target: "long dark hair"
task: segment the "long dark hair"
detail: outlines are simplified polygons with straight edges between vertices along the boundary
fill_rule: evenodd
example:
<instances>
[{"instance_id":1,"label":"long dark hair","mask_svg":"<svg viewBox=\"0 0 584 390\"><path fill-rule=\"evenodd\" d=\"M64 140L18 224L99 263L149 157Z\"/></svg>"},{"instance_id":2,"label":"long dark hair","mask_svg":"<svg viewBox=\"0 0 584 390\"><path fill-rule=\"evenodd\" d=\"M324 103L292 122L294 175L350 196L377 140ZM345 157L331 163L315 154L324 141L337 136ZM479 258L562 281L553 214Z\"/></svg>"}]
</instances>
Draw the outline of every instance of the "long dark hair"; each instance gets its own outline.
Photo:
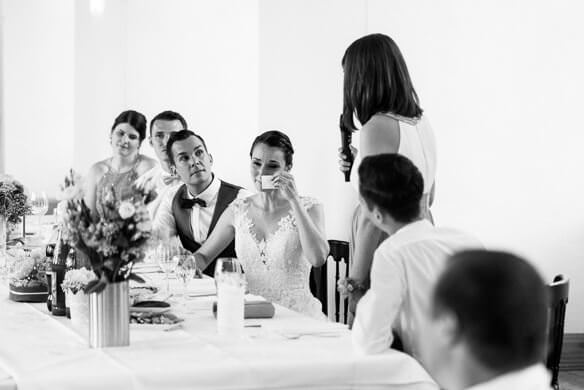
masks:
<instances>
[{"instance_id":1,"label":"long dark hair","mask_svg":"<svg viewBox=\"0 0 584 390\"><path fill-rule=\"evenodd\" d=\"M367 123L374 114L381 112L389 112L409 118L417 118L421 116L423 111L419 105L419 100L410 78L406 64L398 47L389 36L382 34L371 34L354 41L346 50L342 60L342 65L344 70L343 119L346 126L352 129L356 129L353 119L353 112L362 124Z\"/></svg>"}]
</instances>

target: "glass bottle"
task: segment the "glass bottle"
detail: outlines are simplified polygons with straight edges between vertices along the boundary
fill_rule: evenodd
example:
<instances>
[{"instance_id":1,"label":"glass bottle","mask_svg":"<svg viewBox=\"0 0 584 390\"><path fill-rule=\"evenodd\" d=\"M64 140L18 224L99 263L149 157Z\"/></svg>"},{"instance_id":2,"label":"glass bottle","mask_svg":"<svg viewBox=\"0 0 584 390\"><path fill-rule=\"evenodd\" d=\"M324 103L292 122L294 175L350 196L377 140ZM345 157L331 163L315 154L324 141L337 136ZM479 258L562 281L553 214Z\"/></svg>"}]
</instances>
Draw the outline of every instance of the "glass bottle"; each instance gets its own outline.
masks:
<instances>
[{"instance_id":1,"label":"glass bottle","mask_svg":"<svg viewBox=\"0 0 584 390\"><path fill-rule=\"evenodd\" d=\"M69 247L62 238L62 231L59 229L56 242L51 269L52 303L52 314L56 316L62 316L66 315L66 309L65 294L61 286L66 270L66 260L69 251Z\"/></svg>"}]
</instances>

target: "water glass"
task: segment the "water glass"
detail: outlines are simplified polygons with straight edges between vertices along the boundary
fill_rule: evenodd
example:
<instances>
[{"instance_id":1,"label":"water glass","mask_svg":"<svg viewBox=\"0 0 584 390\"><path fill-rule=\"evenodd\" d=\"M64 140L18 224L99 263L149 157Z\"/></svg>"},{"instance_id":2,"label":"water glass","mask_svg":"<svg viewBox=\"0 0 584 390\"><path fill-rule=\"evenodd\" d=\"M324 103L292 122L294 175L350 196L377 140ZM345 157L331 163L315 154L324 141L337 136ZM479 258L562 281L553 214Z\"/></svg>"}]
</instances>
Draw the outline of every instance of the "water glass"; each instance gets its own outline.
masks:
<instances>
[{"instance_id":1,"label":"water glass","mask_svg":"<svg viewBox=\"0 0 584 390\"><path fill-rule=\"evenodd\" d=\"M193 255L189 253L182 253L176 256L178 257L176 273L177 278L181 280L183 284L183 296L187 298L188 292L188 287L191 280L196 276L197 270L195 263L195 259Z\"/></svg>"},{"instance_id":2,"label":"water glass","mask_svg":"<svg viewBox=\"0 0 584 390\"><path fill-rule=\"evenodd\" d=\"M214 276L217 289L217 324L218 334L229 339L239 339L243 333L244 317L244 296L246 284L242 264L235 258L219 258L216 263Z\"/></svg>"},{"instance_id":3,"label":"water glass","mask_svg":"<svg viewBox=\"0 0 584 390\"><path fill-rule=\"evenodd\" d=\"M170 279L170 273L174 272L178 264L179 259L176 255L176 251L177 249L175 245L165 243L161 243L157 248L156 252L156 256L159 264L162 270L164 271L166 279L166 290L168 295L172 294L171 293L169 277Z\"/></svg>"}]
</instances>

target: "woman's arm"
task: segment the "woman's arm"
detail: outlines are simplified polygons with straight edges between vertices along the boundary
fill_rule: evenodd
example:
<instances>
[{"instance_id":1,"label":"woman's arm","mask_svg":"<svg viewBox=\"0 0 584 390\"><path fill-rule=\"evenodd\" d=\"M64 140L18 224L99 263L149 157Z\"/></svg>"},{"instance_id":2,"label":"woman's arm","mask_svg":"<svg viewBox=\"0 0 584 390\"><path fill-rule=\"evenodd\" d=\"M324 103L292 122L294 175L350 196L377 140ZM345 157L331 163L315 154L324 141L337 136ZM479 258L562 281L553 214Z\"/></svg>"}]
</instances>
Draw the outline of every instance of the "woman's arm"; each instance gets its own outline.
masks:
<instances>
[{"instance_id":1,"label":"woman's arm","mask_svg":"<svg viewBox=\"0 0 584 390\"><path fill-rule=\"evenodd\" d=\"M221 215L215 227L208 238L198 250L194 254L197 268L204 272L207 267L230 243L234 239L235 233L233 224L234 214L233 209L230 205Z\"/></svg>"},{"instance_id":2,"label":"woman's arm","mask_svg":"<svg viewBox=\"0 0 584 390\"><path fill-rule=\"evenodd\" d=\"M282 170L274 179L274 186L280 190L282 195L289 201L295 218L303 253L309 262L314 266L318 267L324 264L329 252L329 248L324 226L324 213L322 205L313 205L308 212L304 207L296 190L294 178L290 173Z\"/></svg>"},{"instance_id":3,"label":"woman's arm","mask_svg":"<svg viewBox=\"0 0 584 390\"><path fill-rule=\"evenodd\" d=\"M312 266L318 267L322 266L326 261L329 251L329 247L325 232L324 221L324 210L322 205L318 204L313 205L307 212L299 198L296 197L291 200L291 204L299 234L299 238L303 253Z\"/></svg>"}]
</instances>

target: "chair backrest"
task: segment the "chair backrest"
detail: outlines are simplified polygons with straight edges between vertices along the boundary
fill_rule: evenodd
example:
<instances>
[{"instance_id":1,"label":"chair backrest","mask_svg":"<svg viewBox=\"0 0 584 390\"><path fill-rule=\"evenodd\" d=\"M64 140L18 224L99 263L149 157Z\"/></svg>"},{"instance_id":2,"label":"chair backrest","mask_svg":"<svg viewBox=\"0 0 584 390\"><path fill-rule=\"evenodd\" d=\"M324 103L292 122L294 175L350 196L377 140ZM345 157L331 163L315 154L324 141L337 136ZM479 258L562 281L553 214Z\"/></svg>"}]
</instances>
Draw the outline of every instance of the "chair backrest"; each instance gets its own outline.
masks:
<instances>
[{"instance_id":1,"label":"chair backrest","mask_svg":"<svg viewBox=\"0 0 584 390\"><path fill-rule=\"evenodd\" d=\"M552 283L548 285L549 295L549 308L548 331L548 346L546 360L546 367L551 371L552 377L551 385L555 389L559 389L558 378L564 332L564 326L566 309L569 293L569 280L564 278L562 275L557 275L554 279Z\"/></svg>"},{"instance_id":2,"label":"chair backrest","mask_svg":"<svg viewBox=\"0 0 584 390\"><path fill-rule=\"evenodd\" d=\"M312 268L310 278L310 287L312 294L321 301L324 313L333 321L340 322L346 324L348 319L348 299L342 298L337 289L337 283L339 279L347 277L349 270L349 244L347 241L333 240L328 240L330 251L325 265L319 268Z\"/></svg>"},{"instance_id":3,"label":"chair backrest","mask_svg":"<svg viewBox=\"0 0 584 390\"><path fill-rule=\"evenodd\" d=\"M337 284L340 279L348 277L349 273L349 244L347 241L333 240L329 240L330 252L327 262L328 271L327 269L329 283L328 286L328 306L335 311L329 312L328 316L332 320L346 324L348 320L348 298L342 297L337 288Z\"/></svg>"}]
</instances>

